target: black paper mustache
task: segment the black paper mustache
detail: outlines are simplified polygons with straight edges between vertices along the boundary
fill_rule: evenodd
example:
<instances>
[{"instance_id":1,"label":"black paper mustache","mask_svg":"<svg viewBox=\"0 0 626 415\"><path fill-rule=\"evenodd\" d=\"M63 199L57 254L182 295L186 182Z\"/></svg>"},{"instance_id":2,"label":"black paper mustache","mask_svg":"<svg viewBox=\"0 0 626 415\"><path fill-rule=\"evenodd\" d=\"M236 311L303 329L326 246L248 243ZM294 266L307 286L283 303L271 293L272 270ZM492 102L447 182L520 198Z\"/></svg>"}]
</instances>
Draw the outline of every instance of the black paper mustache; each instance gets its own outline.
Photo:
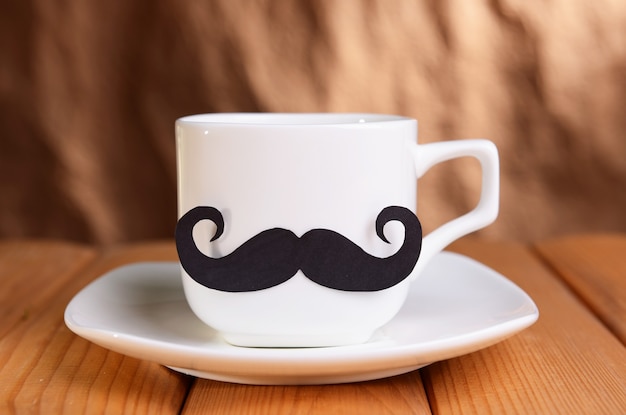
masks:
<instances>
[{"instance_id":1,"label":"black paper mustache","mask_svg":"<svg viewBox=\"0 0 626 415\"><path fill-rule=\"evenodd\" d=\"M201 220L209 219L218 227L211 241L218 239L224 231L223 215L214 207L198 206L185 213L178 221L175 234L177 250L182 267L193 280L206 287L226 292L243 292L261 290L278 285L290 279L300 270L311 280L325 287L347 291L378 291L394 286L406 278L412 271L420 255L422 243L422 229L418 218L407 208L396 206L385 207L376 218L376 233L382 241L389 243L383 232L384 225L390 221L400 221L405 227L405 241L396 253L386 258L379 258L371 255L339 233L324 229L314 229L307 232L300 238L290 231L282 228L274 228L261 232L244 243L231 253L220 258L214 258L204 255L196 246L193 236L193 228Z\"/></svg>"}]
</instances>

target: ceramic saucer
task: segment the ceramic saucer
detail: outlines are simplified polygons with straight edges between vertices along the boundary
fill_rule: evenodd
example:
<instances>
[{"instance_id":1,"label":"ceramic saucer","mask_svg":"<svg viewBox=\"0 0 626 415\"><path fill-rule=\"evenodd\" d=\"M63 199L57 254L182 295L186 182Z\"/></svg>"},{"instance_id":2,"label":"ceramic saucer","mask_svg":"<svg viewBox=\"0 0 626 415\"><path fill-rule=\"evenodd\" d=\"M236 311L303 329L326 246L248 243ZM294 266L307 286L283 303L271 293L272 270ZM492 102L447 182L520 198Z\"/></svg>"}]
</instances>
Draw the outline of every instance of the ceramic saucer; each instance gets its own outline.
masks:
<instances>
[{"instance_id":1,"label":"ceramic saucer","mask_svg":"<svg viewBox=\"0 0 626 415\"><path fill-rule=\"evenodd\" d=\"M101 346L126 355L159 363L181 372L208 379L251 384L325 384L370 380L409 372L434 362L472 352L494 344L520 331L534 323L538 317L538 311L532 299L523 291L503 276L478 262L459 254L443 252L433 258L420 277L413 283L406 303L393 320L383 327L366 344L323 348L246 348L233 346L223 341L218 334L195 317L185 301L178 264L173 262L137 263L112 270L89 284L70 301L65 312L65 322L73 332Z\"/></svg>"}]
</instances>

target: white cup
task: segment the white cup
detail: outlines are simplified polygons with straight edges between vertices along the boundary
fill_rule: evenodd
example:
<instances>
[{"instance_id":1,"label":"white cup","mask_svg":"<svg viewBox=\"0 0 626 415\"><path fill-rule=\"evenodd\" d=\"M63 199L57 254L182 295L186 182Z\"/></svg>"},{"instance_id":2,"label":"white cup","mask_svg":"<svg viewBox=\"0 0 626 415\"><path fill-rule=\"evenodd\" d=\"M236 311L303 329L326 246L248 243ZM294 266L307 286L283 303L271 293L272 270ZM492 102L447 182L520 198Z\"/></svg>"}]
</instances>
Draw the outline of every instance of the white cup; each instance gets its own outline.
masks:
<instances>
[{"instance_id":1,"label":"white cup","mask_svg":"<svg viewBox=\"0 0 626 415\"><path fill-rule=\"evenodd\" d=\"M178 180L178 220L176 238L186 299L194 313L233 345L260 347L312 347L365 343L378 328L392 319L406 299L409 285L432 257L451 242L494 221L499 209L499 173L497 149L492 142L483 139L417 144L417 120L400 116L367 114L283 114L243 113L193 115L176 120ZM482 165L482 188L480 201L472 211L443 225L422 238L421 227L416 216L417 179L436 163L462 156L476 157Z\"/></svg>"}]
</instances>

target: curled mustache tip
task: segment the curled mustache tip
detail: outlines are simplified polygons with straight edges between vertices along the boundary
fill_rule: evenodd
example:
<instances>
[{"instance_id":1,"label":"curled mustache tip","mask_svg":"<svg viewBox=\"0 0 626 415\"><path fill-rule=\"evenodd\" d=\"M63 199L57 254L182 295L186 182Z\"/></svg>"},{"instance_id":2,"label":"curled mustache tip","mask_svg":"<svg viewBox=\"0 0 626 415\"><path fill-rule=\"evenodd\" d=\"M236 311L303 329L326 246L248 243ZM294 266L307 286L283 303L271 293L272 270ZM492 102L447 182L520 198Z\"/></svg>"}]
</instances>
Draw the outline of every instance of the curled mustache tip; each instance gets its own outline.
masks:
<instances>
[{"instance_id":1,"label":"curled mustache tip","mask_svg":"<svg viewBox=\"0 0 626 415\"><path fill-rule=\"evenodd\" d=\"M211 213L212 218L209 218L215 223L216 227L216 230L214 236L210 239L210 243L216 240L223 234L224 228L224 221L223 216L220 211L214 208L211 209L213 210Z\"/></svg>"},{"instance_id":2,"label":"curled mustache tip","mask_svg":"<svg viewBox=\"0 0 626 415\"><path fill-rule=\"evenodd\" d=\"M421 241L421 225L418 218L409 209L399 206L388 206L381 211L377 217L376 222L376 233L379 238L386 243L390 244L391 243L384 234L384 228L386 224L392 221L398 221L402 223L405 229L405 242L407 238L414 239L415 234L419 234L419 238Z\"/></svg>"}]
</instances>

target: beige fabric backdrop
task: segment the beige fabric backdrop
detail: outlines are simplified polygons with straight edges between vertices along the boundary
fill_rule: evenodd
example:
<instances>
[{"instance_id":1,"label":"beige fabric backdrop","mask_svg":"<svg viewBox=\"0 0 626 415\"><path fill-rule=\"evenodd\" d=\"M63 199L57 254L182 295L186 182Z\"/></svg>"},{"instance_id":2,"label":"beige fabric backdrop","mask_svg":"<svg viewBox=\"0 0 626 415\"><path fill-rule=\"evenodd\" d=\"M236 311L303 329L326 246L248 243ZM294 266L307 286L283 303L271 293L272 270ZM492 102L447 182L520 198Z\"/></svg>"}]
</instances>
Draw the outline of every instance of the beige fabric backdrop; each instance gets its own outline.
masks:
<instances>
[{"instance_id":1,"label":"beige fabric backdrop","mask_svg":"<svg viewBox=\"0 0 626 415\"><path fill-rule=\"evenodd\" d=\"M0 3L0 237L53 237L107 244L140 239L172 237L176 216L175 151L172 125L177 117L193 113L232 111L363 111L401 114L418 118L421 142L480 137L492 139L500 148L502 169L502 200L499 221L480 233L483 237L527 241L575 231L626 231L626 4L620 0L539 0L361 1L246 1L242 0L97 2L28 0ZM479 168L472 160L460 160L436 167L420 183L420 216L427 230L471 208L478 198Z\"/></svg>"}]
</instances>

